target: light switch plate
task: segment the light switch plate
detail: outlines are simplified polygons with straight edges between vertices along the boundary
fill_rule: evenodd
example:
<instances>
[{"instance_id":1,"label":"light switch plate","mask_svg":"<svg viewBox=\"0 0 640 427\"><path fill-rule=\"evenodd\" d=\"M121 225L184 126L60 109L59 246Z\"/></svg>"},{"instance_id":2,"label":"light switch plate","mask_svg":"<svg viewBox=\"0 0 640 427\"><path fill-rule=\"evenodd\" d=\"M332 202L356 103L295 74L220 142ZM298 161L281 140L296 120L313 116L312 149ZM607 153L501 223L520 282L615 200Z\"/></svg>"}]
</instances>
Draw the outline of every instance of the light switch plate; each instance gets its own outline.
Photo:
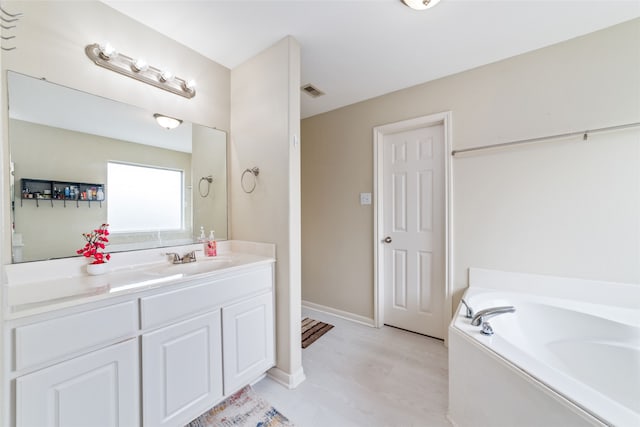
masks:
<instances>
[{"instance_id":1,"label":"light switch plate","mask_svg":"<svg viewBox=\"0 0 640 427\"><path fill-rule=\"evenodd\" d=\"M371 197L371 193L360 193L360 204L363 205L371 205L372 201Z\"/></svg>"}]
</instances>

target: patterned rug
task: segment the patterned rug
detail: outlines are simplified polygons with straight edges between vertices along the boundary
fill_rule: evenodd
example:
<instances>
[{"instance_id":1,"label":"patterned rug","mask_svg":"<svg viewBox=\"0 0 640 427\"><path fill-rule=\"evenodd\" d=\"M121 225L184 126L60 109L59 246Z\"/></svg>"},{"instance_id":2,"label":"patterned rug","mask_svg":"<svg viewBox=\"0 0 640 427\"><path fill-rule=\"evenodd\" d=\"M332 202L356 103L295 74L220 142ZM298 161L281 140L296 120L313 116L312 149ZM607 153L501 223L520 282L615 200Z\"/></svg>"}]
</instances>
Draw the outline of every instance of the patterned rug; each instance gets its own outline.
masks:
<instances>
[{"instance_id":1,"label":"patterned rug","mask_svg":"<svg viewBox=\"0 0 640 427\"><path fill-rule=\"evenodd\" d=\"M333 325L322 322L308 318L304 318L302 321L302 349L306 348L334 327Z\"/></svg>"},{"instance_id":2,"label":"patterned rug","mask_svg":"<svg viewBox=\"0 0 640 427\"><path fill-rule=\"evenodd\" d=\"M210 410L189 423L186 427L230 427L234 426L251 427L295 427L292 423L265 400L256 394L250 386L247 386L228 398Z\"/></svg>"}]
</instances>

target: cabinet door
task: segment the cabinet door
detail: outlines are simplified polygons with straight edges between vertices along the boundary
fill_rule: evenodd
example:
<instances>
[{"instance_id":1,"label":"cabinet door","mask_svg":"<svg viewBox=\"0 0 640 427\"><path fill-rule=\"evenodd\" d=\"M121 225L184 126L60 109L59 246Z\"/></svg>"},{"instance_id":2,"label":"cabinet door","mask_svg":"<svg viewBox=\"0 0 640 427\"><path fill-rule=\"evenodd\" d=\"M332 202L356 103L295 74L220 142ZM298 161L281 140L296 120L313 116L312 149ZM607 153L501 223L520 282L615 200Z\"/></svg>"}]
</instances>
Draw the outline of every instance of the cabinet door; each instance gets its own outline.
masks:
<instances>
[{"instance_id":1,"label":"cabinet door","mask_svg":"<svg viewBox=\"0 0 640 427\"><path fill-rule=\"evenodd\" d=\"M224 308L223 309L223 338L225 395L233 392L252 381L275 365L274 339L273 294L270 292Z\"/></svg>"},{"instance_id":2,"label":"cabinet door","mask_svg":"<svg viewBox=\"0 0 640 427\"><path fill-rule=\"evenodd\" d=\"M145 426L152 427L185 425L218 402L222 396L222 361L220 312L218 310L142 335L143 396L143 422Z\"/></svg>"},{"instance_id":3,"label":"cabinet door","mask_svg":"<svg viewBox=\"0 0 640 427\"><path fill-rule=\"evenodd\" d=\"M136 426L140 425L139 406L139 367L137 339L128 341L105 348L21 377L16 379L16 423L18 427L38 427L49 426L72 427L100 426L121 427Z\"/></svg>"}]
</instances>

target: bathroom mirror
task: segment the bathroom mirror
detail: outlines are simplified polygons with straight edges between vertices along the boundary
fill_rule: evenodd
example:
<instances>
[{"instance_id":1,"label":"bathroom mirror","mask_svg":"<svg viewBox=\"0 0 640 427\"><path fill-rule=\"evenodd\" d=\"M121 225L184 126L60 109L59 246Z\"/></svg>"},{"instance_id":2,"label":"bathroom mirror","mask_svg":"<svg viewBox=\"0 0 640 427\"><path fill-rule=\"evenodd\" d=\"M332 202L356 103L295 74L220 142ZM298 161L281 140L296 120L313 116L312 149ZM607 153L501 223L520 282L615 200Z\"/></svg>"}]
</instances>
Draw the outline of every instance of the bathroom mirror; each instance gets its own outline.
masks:
<instances>
[{"instance_id":1,"label":"bathroom mirror","mask_svg":"<svg viewBox=\"0 0 640 427\"><path fill-rule=\"evenodd\" d=\"M12 251L13 263L78 256L75 251L85 244L82 234L97 228L103 223L110 223L109 253L193 243L203 227L207 235L213 229L217 240L227 239L226 132L182 121L176 129L161 128L154 117L156 113L17 73L9 71L7 75L9 115L8 125L12 175L11 179Z\"/></svg>"}]
</instances>

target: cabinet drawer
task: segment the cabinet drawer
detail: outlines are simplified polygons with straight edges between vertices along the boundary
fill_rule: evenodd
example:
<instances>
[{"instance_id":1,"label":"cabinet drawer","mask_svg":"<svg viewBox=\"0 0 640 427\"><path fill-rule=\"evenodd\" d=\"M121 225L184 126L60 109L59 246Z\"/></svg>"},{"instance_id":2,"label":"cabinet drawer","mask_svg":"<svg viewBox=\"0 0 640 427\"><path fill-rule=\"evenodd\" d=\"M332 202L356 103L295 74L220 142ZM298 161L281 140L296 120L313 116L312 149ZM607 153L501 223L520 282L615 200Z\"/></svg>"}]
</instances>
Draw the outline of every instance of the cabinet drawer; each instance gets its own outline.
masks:
<instances>
[{"instance_id":1,"label":"cabinet drawer","mask_svg":"<svg viewBox=\"0 0 640 427\"><path fill-rule=\"evenodd\" d=\"M134 300L124 303L62 317L25 326L17 327L15 331L15 369L19 370L76 354L84 350L103 344L107 344L122 339L134 336L138 328L137 308Z\"/></svg>"},{"instance_id":2,"label":"cabinet drawer","mask_svg":"<svg viewBox=\"0 0 640 427\"><path fill-rule=\"evenodd\" d=\"M253 294L262 290L270 290L273 285L273 271L271 265L265 268L222 279L213 280L207 283L147 297L141 299L141 321L143 329L151 328L187 317L202 312L208 311L225 303Z\"/></svg>"}]
</instances>

